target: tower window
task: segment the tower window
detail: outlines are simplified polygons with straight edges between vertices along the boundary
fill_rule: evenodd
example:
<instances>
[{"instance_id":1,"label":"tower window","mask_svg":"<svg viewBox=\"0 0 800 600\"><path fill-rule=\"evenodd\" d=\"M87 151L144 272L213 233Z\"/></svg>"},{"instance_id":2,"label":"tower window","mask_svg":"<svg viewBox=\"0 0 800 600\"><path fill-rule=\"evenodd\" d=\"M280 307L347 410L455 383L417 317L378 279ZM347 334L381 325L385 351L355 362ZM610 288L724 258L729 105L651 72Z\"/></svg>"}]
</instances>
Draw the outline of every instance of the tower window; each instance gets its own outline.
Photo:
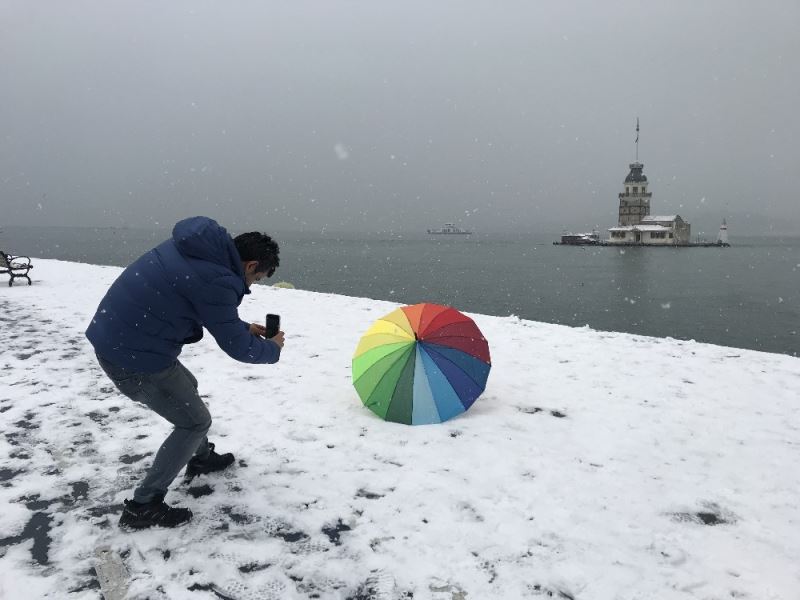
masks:
<instances>
[{"instance_id":1,"label":"tower window","mask_svg":"<svg viewBox=\"0 0 800 600\"><path fill-rule=\"evenodd\" d=\"M633 189L633 193L636 194L638 193L638 186L634 186Z\"/></svg>"},{"instance_id":2,"label":"tower window","mask_svg":"<svg viewBox=\"0 0 800 600\"><path fill-rule=\"evenodd\" d=\"M626 186L626 194L629 194L630 192L630 187L628 186Z\"/></svg>"}]
</instances>

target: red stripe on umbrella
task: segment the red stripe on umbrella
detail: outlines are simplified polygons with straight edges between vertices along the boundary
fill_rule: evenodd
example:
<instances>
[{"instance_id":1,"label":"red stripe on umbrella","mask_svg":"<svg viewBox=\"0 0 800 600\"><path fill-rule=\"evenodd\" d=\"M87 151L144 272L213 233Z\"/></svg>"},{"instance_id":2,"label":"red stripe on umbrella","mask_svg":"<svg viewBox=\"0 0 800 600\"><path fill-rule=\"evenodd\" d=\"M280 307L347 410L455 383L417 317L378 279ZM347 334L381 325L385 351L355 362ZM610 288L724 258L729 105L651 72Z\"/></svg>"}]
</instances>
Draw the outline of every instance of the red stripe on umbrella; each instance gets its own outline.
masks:
<instances>
[{"instance_id":1,"label":"red stripe on umbrella","mask_svg":"<svg viewBox=\"0 0 800 600\"><path fill-rule=\"evenodd\" d=\"M490 364L490 357L488 345L485 339L458 337L442 337L430 342L435 344L457 349L467 353L485 362Z\"/></svg>"},{"instance_id":2,"label":"red stripe on umbrella","mask_svg":"<svg viewBox=\"0 0 800 600\"><path fill-rule=\"evenodd\" d=\"M431 333L427 333L420 339L433 341L438 338L447 337L466 337L471 338L484 339L482 334L475 324L470 321L468 322L459 322L450 324L440 328Z\"/></svg>"},{"instance_id":3,"label":"red stripe on umbrella","mask_svg":"<svg viewBox=\"0 0 800 600\"><path fill-rule=\"evenodd\" d=\"M453 308L448 308L447 310L439 314L429 322L426 328L421 333L422 335L429 336L443 327L456 323L473 323L471 319Z\"/></svg>"},{"instance_id":4,"label":"red stripe on umbrella","mask_svg":"<svg viewBox=\"0 0 800 600\"><path fill-rule=\"evenodd\" d=\"M425 304L424 307L417 330L418 335L425 335L429 325L436 317L445 312L453 309L441 305L431 304Z\"/></svg>"}]
</instances>

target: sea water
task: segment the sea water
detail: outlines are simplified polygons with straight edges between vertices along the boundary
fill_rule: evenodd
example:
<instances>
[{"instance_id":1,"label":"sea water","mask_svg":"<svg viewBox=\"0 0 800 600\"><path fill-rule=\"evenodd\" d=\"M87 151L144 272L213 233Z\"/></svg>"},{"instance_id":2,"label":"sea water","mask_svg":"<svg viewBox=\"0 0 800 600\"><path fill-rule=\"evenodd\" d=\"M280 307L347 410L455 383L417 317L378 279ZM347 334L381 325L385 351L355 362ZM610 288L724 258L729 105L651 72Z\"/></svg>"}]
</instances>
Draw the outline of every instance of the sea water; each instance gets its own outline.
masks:
<instances>
[{"instance_id":1,"label":"sea water","mask_svg":"<svg viewBox=\"0 0 800 600\"><path fill-rule=\"evenodd\" d=\"M558 234L445 236L271 232L281 245L281 267L271 281L287 281L301 289L395 301L399 303L436 302L466 311L637 334L695 340L729 346L797 355L800 347L800 237L731 238L731 248L685 248L553 246ZM6 227L0 235L0 248L9 253L98 264L124 266L169 236L169 231L119 228Z\"/></svg>"}]
</instances>

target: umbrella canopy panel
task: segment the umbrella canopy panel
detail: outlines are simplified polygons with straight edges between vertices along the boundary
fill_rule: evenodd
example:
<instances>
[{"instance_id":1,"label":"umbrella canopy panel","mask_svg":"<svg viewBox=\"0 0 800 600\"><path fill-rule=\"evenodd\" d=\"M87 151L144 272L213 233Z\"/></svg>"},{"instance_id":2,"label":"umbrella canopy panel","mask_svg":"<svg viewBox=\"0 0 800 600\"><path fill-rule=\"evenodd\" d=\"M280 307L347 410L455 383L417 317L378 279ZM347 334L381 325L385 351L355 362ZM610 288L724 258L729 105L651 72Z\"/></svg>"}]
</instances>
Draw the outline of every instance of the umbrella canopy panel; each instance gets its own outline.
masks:
<instances>
[{"instance_id":1,"label":"umbrella canopy panel","mask_svg":"<svg viewBox=\"0 0 800 600\"><path fill-rule=\"evenodd\" d=\"M354 385L363 403L380 417L390 421L409 424L425 424L442 422L466 411L484 390L491 366L488 343L473 321L453 308L428 303L400 308L376 321L362 338L356 350L352 363Z\"/></svg>"}]
</instances>

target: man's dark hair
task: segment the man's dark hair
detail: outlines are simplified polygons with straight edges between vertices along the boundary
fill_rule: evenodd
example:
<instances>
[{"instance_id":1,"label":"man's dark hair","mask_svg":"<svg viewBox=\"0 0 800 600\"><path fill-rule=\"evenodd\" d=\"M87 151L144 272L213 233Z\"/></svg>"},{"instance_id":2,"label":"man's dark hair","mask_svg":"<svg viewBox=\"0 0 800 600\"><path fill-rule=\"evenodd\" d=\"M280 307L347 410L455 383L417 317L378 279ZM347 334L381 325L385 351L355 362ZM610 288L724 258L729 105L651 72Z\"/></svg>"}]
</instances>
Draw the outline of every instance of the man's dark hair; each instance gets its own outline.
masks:
<instances>
[{"instance_id":1,"label":"man's dark hair","mask_svg":"<svg viewBox=\"0 0 800 600\"><path fill-rule=\"evenodd\" d=\"M279 246L270 236L259 232L249 232L238 235L234 239L234 243L243 262L252 261L258 261L257 272L267 273L269 277L274 273L280 263L279 256Z\"/></svg>"}]
</instances>

